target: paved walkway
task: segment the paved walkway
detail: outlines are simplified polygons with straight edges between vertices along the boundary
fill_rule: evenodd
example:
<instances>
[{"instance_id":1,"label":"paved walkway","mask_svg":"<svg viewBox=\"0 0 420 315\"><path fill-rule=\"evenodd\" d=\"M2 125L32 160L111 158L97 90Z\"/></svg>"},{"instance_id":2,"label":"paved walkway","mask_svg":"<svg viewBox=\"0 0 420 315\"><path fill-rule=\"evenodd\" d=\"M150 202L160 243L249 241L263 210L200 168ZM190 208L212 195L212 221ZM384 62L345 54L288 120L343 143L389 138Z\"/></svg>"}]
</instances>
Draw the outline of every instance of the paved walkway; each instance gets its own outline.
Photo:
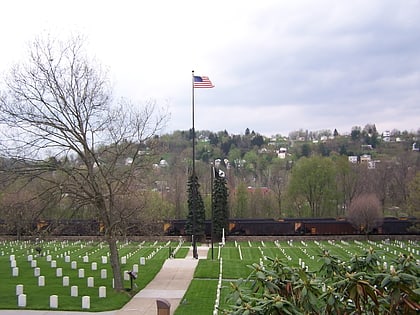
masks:
<instances>
[{"instance_id":1,"label":"paved walkway","mask_svg":"<svg viewBox=\"0 0 420 315\"><path fill-rule=\"evenodd\" d=\"M142 290L137 294L120 310L103 312L81 312L59 311L51 311L43 310L39 311L23 310L0 310L0 315L21 315L25 314L32 315L91 315L95 314L102 315L157 315L157 310L156 299L165 299L171 304L170 313L172 315L177 307L180 303L193 277L195 269L199 261L192 258L192 249L189 253L185 259L167 259L159 272L153 280ZM206 259L209 247L197 247L199 259Z\"/></svg>"}]
</instances>

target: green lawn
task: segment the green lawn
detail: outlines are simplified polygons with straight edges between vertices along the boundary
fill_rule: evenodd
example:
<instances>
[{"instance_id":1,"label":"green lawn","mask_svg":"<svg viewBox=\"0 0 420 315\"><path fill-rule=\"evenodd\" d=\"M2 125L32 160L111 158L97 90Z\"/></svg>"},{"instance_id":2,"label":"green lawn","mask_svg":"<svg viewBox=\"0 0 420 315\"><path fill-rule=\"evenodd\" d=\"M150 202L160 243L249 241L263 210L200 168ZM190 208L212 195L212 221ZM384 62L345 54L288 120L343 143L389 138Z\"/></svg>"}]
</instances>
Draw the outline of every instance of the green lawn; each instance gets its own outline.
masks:
<instances>
[{"instance_id":1,"label":"green lawn","mask_svg":"<svg viewBox=\"0 0 420 315\"><path fill-rule=\"evenodd\" d=\"M156 275L164 262L179 243L174 242L160 243L144 242L140 243L130 242L119 243L119 257L126 257L126 264L122 265L122 272L133 269L134 264L138 265L139 271L134 290L129 292L130 281L124 281L127 292L117 293L112 289L112 272L110 267L107 246L100 242L67 242L53 241L40 244L42 248L42 255L38 257L35 248L39 245L28 242L0 242L0 309L17 309L16 284L24 284L24 292L27 296L27 309L49 309L49 296L53 294L58 295L59 310L81 310L82 296L86 295L90 296L90 311L102 311L119 309L136 293L147 285ZM225 307L231 281L248 278L251 270L248 266L257 263L265 263L266 257L279 258L291 266L297 267L302 263L311 271L316 272L320 267L319 256L325 249L343 261L348 261L356 255L361 255L372 246L389 266L393 258L401 254L412 254L419 260L420 245L416 242L362 242L318 241L303 242L297 241L267 242L255 241L237 243L228 241L224 247L214 247L214 260L211 259L211 249L209 249L208 258L200 260L189 288L176 313L180 315L197 314L212 314L218 289L220 267L222 263L222 284L220 298L220 307ZM38 279L34 274L34 268L28 260L28 255L32 255L40 270L40 274L45 277L45 286L38 286ZM175 252L175 258L185 258L190 248L187 242ZM12 276L10 255L14 255L19 272L18 277ZM70 285L64 288L62 277L56 275L57 268L62 268L62 275L70 277ZM106 286L106 298L98 298L98 286ZM78 297L69 296L73 285L78 285ZM71 262L64 261L66 256L77 262L77 269L71 269ZM87 277L94 277L94 288L87 287ZM101 279L101 269L107 270L107 279ZM84 278L79 278L78 273L80 268L84 268ZM52 267L48 255L56 262L56 267ZM140 264L140 257L146 258L145 266ZM92 270L92 262L96 262L98 270ZM107 257L107 263L102 263L102 257ZM85 255L89 257L88 262L84 262Z\"/></svg>"},{"instance_id":2,"label":"green lawn","mask_svg":"<svg viewBox=\"0 0 420 315\"><path fill-rule=\"evenodd\" d=\"M58 310L82 310L82 295L90 296L90 311L101 311L119 309L130 300L132 296L149 283L159 271L169 254L169 247L175 248L178 243L119 243L119 257L126 257L126 264L122 264L122 272L132 270L134 265L138 265L139 270L134 289L130 291L130 280L125 280L124 285L128 291L120 293L115 292L112 288L112 271L109 263L108 248L104 243L94 242L62 242L55 241L36 244L28 242L0 242L0 309L17 309L16 285L23 284L26 301L27 309L50 309L49 297L54 294L58 296ZM31 263L28 259L28 255L32 255L41 275L45 277L45 286L38 286L38 278L34 274L35 267L31 267ZM19 272L18 276L13 276L10 259L10 255L14 255ZM69 286L63 286L63 277L57 276L56 272L57 268L62 268L62 276L69 276ZM99 298L99 286L106 286L106 298ZM78 297L71 297L71 286L78 286ZM94 277L94 287L88 287L88 277ZM101 279L101 269L106 269L107 279ZM35 249L38 245L43 248L39 257ZM181 255L187 252L189 248L181 249L177 252ZM71 269L71 261L77 262L77 269ZM84 269L84 277L79 279L79 269ZM145 265L140 264L140 257L145 257ZM92 262L96 262L97 266L96 270L92 270ZM107 257L107 263L102 263L102 256ZM51 259L56 261L56 267L52 267ZM70 256L70 262L65 261L65 256ZM84 256L88 256L88 261L84 262Z\"/></svg>"}]
</instances>

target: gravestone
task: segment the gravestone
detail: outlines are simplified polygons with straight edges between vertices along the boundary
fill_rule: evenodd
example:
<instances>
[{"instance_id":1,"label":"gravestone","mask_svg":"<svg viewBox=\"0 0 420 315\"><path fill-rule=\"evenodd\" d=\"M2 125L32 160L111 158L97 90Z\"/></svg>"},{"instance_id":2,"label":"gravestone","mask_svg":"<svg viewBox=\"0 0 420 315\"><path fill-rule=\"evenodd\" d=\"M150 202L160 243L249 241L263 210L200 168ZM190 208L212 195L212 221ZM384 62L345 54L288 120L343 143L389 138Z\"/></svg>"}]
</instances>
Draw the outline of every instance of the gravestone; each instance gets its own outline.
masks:
<instances>
[{"instance_id":1,"label":"gravestone","mask_svg":"<svg viewBox=\"0 0 420 315\"><path fill-rule=\"evenodd\" d=\"M77 262L76 261L72 261L71 264L71 269L77 269Z\"/></svg>"},{"instance_id":2,"label":"gravestone","mask_svg":"<svg viewBox=\"0 0 420 315\"><path fill-rule=\"evenodd\" d=\"M58 296L56 295L51 295L50 298L50 308L54 308L54 309L58 308Z\"/></svg>"},{"instance_id":3,"label":"gravestone","mask_svg":"<svg viewBox=\"0 0 420 315\"><path fill-rule=\"evenodd\" d=\"M23 294L24 285L23 284L20 284L16 285L16 295L19 296L21 294Z\"/></svg>"},{"instance_id":4,"label":"gravestone","mask_svg":"<svg viewBox=\"0 0 420 315\"><path fill-rule=\"evenodd\" d=\"M96 262L92 262L91 266L91 270L97 270L97 263Z\"/></svg>"},{"instance_id":5,"label":"gravestone","mask_svg":"<svg viewBox=\"0 0 420 315\"><path fill-rule=\"evenodd\" d=\"M101 279L106 279L107 277L107 269L101 269Z\"/></svg>"},{"instance_id":6,"label":"gravestone","mask_svg":"<svg viewBox=\"0 0 420 315\"><path fill-rule=\"evenodd\" d=\"M26 294L20 294L18 297L18 307L26 307Z\"/></svg>"},{"instance_id":7,"label":"gravestone","mask_svg":"<svg viewBox=\"0 0 420 315\"><path fill-rule=\"evenodd\" d=\"M62 268L57 268L56 271L56 276L58 277L62 277Z\"/></svg>"},{"instance_id":8,"label":"gravestone","mask_svg":"<svg viewBox=\"0 0 420 315\"><path fill-rule=\"evenodd\" d=\"M57 266L56 260L51 260L51 266L50 264L51 268L56 268Z\"/></svg>"},{"instance_id":9,"label":"gravestone","mask_svg":"<svg viewBox=\"0 0 420 315\"><path fill-rule=\"evenodd\" d=\"M35 277L39 277L40 275L40 268L38 267L37 266L34 270L34 275Z\"/></svg>"},{"instance_id":10,"label":"gravestone","mask_svg":"<svg viewBox=\"0 0 420 315\"><path fill-rule=\"evenodd\" d=\"M83 296L82 299L82 309L90 309L90 296Z\"/></svg>"},{"instance_id":11,"label":"gravestone","mask_svg":"<svg viewBox=\"0 0 420 315\"><path fill-rule=\"evenodd\" d=\"M83 268L82 268L78 270L78 277L80 278L84 278L85 277L85 273Z\"/></svg>"},{"instance_id":12,"label":"gravestone","mask_svg":"<svg viewBox=\"0 0 420 315\"><path fill-rule=\"evenodd\" d=\"M99 289L99 298L106 298L106 287L104 286L100 286Z\"/></svg>"},{"instance_id":13,"label":"gravestone","mask_svg":"<svg viewBox=\"0 0 420 315\"><path fill-rule=\"evenodd\" d=\"M15 277L19 276L19 268L18 267L14 267L12 270L12 276Z\"/></svg>"},{"instance_id":14,"label":"gravestone","mask_svg":"<svg viewBox=\"0 0 420 315\"><path fill-rule=\"evenodd\" d=\"M38 279L38 286L45 286L45 276L39 276Z\"/></svg>"},{"instance_id":15,"label":"gravestone","mask_svg":"<svg viewBox=\"0 0 420 315\"><path fill-rule=\"evenodd\" d=\"M77 297L78 295L78 286L71 286L71 296L73 297Z\"/></svg>"},{"instance_id":16,"label":"gravestone","mask_svg":"<svg viewBox=\"0 0 420 315\"><path fill-rule=\"evenodd\" d=\"M63 279L63 286L69 286L69 280L70 280L69 276L64 276Z\"/></svg>"},{"instance_id":17,"label":"gravestone","mask_svg":"<svg viewBox=\"0 0 420 315\"><path fill-rule=\"evenodd\" d=\"M87 280L87 287L94 287L94 277L88 277Z\"/></svg>"}]
</instances>

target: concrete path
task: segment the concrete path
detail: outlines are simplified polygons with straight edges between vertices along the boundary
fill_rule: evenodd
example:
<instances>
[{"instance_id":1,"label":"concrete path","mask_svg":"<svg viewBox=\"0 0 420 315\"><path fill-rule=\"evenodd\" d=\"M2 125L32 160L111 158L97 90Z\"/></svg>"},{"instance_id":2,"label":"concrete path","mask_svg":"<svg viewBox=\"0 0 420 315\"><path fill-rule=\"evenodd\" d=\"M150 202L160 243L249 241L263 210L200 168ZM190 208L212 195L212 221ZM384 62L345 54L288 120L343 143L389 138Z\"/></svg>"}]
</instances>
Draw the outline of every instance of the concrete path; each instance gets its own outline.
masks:
<instances>
[{"instance_id":1,"label":"concrete path","mask_svg":"<svg viewBox=\"0 0 420 315\"><path fill-rule=\"evenodd\" d=\"M185 259L167 259L159 272L153 280L142 290L131 299L122 309L113 311L101 312L81 312L59 311L53 311L43 310L39 311L25 310L0 310L0 315L21 315L25 314L32 315L91 315L95 314L104 315L157 315L157 308L156 299L165 299L171 304L170 313L172 315L177 307L180 303L192 279L199 260L192 258L192 248ZM209 247L197 247L199 259L207 259L207 255Z\"/></svg>"}]
</instances>

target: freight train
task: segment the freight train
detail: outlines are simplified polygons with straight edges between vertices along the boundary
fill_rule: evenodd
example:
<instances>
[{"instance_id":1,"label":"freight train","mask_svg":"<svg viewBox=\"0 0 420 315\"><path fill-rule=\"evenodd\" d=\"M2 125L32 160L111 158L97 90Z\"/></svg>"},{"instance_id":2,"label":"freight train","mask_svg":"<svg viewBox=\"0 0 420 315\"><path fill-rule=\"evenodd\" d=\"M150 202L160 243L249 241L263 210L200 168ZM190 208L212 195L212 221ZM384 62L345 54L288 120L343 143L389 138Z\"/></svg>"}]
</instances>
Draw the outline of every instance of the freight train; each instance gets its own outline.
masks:
<instances>
[{"instance_id":1,"label":"freight train","mask_svg":"<svg viewBox=\"0 0 420 315\"><path fill-rule=\"evenodd\" d=\"M360 230L355 228L352 224L345 219L341 218L302 218L300 219L283 219L279 220L271 219L230 219L226 231L226 235L237 236L264 236L323 235L344 235L361 234ZM420 220L413 217L405 218L385 218L380 226L371 232L371 234L397 235L402 234L419 234ZM165 225L165 234L186 236L185 225L187 220L172 220ZM208 238L211 234L211 221L205 221L205 233Z\"/></svg>"},{"instance_id":2,"label":"freight train","mask_svg":"<svg viewBox=\"0 0 420 315\"><path fill-rule=\"evenodd\" d=\"M345 219L341 218L291 218L278 220L272 219L229 219L227 228L225 229L226 236L282 236L305 235L345 235L360 234L361 232ZM69 220L41 220L34 222L20 223L18 232L16 224L11 224L4 220L0 220L0 235L32 235L43 234L53 236L98 236L103 235L104 227L99 220L79 220L71 219ZM180 219L148 224L147 225L142 222L131 222L125 226L124 235L129 236L159 235L176 236L189 236L185 229L186 223L186 219ZM392 218L385 218L380 226L370 233L372 234L395 235L420 234L420 220L414 217L402 218L390 217ZM208 239L211 235L211 220L205 220L205 234Z\"/></svg>"}]
</instances>

